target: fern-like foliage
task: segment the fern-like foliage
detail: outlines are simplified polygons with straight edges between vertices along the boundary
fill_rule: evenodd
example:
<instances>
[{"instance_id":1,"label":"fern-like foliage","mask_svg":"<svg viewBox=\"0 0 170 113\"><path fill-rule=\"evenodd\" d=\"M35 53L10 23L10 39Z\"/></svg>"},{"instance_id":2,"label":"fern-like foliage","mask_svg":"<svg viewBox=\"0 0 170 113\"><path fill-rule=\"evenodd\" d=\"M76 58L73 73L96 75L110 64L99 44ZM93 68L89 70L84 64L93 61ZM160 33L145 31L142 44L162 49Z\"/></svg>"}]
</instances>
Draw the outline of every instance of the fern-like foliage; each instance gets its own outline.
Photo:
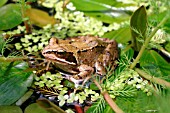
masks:
<instances>
[{"instance_id":1,"label":"fern-like foliage","mask_svg":"<svg viewBox=\"0 0 170 113\"><path fill-rule=\"evenodd\" d=\"M101 97L101 98L88 109L86 113L104 113L104 111L106 107L106 103L104 99L104 98Z\"/></svg>"},{"instance_id":2,"label":"fern-like foliage","mask_svg":"<svg viewBox=\"0 0 170 113\"><path fill-rule=\"evenodd\" d=\"M43 87L37 87L36 90L40 92L46 96L58 96L59 94L59 92L55 89L51 87L51 88L45 86Z\"/></svg>"}]
</instances>

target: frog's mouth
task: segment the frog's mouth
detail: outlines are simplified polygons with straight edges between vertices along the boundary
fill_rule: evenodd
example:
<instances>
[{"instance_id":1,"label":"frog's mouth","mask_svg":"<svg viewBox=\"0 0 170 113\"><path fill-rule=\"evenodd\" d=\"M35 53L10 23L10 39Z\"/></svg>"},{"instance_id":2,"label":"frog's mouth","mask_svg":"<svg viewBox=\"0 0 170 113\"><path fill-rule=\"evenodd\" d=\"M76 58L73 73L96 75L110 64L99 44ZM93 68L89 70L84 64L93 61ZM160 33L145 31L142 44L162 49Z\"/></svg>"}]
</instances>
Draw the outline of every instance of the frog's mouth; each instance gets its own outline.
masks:
<instances>
[{"instance_id":1,"label":"frog's mouth","mask_svg":"<svg viewBox=\"0 0 170 113\"><path fill-rule=\"evenodd\" d=\"M49 51L42 54L47 58L51 60L56 60L54 61L62 64L63 63L64 64L77 65L77 62L75 57L72 52L63 52L53 51Z\"/></svg>"}]
</instances>

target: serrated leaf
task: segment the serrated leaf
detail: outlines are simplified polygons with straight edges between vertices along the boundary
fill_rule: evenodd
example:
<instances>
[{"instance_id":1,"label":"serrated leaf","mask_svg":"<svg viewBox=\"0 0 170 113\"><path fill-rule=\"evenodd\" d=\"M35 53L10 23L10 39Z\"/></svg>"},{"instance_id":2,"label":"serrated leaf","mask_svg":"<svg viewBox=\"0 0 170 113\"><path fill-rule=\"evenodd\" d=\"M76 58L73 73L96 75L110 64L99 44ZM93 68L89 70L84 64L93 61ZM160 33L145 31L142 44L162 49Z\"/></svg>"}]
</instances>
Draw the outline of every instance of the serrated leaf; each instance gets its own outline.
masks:
<instances>
[{"instance_id":1,"label":"serrated leaf","mask_svg":"<svg viewBox=\"0 0 170 113\"><path fill-rule=\"evenodd\" d=\"M16 66L15 68L11 62L8 66L7 63L1 63L1 66L4 68L0 68L0 73L1 71L0 76L0 105L10 105L17 101L20 97L24 95L27 90L27 86L28 88L31 84L33 80L33 76L29 75L32 73L28 72L27 73L20 69L16 69L18 68Z\"/></svg>"},{"instance_id":2,"label":"serrated leaf","mask_svg":"<svg viewBox=\"0 0 170 113\"><path fill-rule=\"evenodd\" d=\"M141 66L150 71L151 73L152 74L159 77L164 77L170 75L170 65L163 57L153 50L145 50L140 60L140 66Z\"/></svg>"},{"instance_id":3,"label":"serrated leaf","mask_svg":"<svg viewBox=\"0 0 170 113\"><path fill-rule=\"evenodd\" d=\"M129 16L127 12L128 12L127 10L123 10L117 9L114 7L114 9L112 5L117 6L115 5L120 5L120 2L114 1L110 2L109 0L105 1L104 2L100 0L101 1L95 0L71 0L72 4L73 3L77 10L84 12L86 15L91 16L102 21L106 23L121 22L129 19Z\"/></svg>"},{"instance_id":4,"label":"serrated leaf","mask_svg":"<svg viewBox=\"0 0 170 113\"><path fill-rule=\"evenodd\" d=\"M140 50L141 46L141 43L138 42L138 39L141 38L144 40L145 40L147 27L147 15L146 10L144 6L142 6L138 8L133 14L131 18L130 23L132 38L132 42L135 50L138 50L136 51Z\"/></svg>"},{"instance_id":5,"label":"serrated leaf","mask_svg":"<svg viewBox=\"0 0 170 113\"><path fill-rule=\"evenodd\" d=\"M0 8L0 13L1 11L0 16L0 21L1 19L0 24L0 30L5 30L10 29L18 25L22 22L22 17L20 9L20 6L17 4L10 4L6 5Z\"/></svg>"},{"instance_id":6,"label":"serrated leaf","mask_svg":"<svg viewBox=\"0 0 170 113\"><path fill-rule=\"evenodd\" d=\"M47 12L37 9L31 8L29 9L27 9L26 14L29 18L32 24L34 24L40 27L41 27L45 26L49 24L54 25L56 22L55 18L51 16L49 16Z\"/></svg>"},{"instance_id":7,"label":"serrated leaf","mask_svg":"<svg viewBox=\"0 0 170 113\"><path fill-rule=\"evenodd\" d=\"M116 40L118 43L126 43L131 40L131 34L129 26L128 28L126 27L123 28L121 28L117 30L105 33L103 37L105 37Z\"/></svg>"}]
</instances>

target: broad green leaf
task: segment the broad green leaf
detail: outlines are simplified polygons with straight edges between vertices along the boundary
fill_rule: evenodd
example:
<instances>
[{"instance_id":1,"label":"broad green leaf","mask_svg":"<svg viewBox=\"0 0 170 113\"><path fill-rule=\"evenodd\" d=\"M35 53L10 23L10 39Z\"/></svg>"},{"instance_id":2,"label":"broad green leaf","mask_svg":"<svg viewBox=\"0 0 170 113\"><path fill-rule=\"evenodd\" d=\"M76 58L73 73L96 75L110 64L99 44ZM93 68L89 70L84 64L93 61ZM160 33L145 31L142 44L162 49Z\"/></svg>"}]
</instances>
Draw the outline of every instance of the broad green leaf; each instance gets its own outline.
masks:
<instances>
[{"instance_id":1,"label":"broad green leaf","mask_svg":"<svg viewBox=\"0 0 170 113\"><path fill-rule=\"evenodd\" d=\"M7 1L8 0L1 0L0 3L0 7L4 5Z\"/></svg>"},{"instance_id":2,"label":"broad green leaf","mask_svg":"<svg viewBox=\"0 0 170 113\"><path fill-rule=\"evenodd\" d=\"M14 63L1 63L0 74L0 105L10 105L17 101L18 99L24 95L27 90L27 87L30 87L31 83L32 85L33 77L30 72L24 72L24 69L20 66L26 67L22 65L24 64L19 64L15 65Z\"/></svg>"},{"instance_id":3,"label":"broad green leaf","mask_svg":"<svg viewBox=\"0 0 170 113\"><path fill-rule=\"evenodd\" d=\"M111 38L109 39L114 39L119 43L126 43L131 40L131 35L130 28L124 27L125 28L121 28L117 30L105 33L103 36L104 37Z\"/></svg>"},{"instance_id":4,"label":"broad green leaf","mask_svg":"<svg viewBox=\"0 0 170 113\"><path fill-rule=\"evenodd\" d=\"M40 27L46 26L48 24L54 25L56 23L56 19L55 21L54 17L49 16L47 12L37 9L31 8L29 9L27 9L26 14L29 18L32 24L34 24Z\"/></svg>"},{"instance_id":5,"label":"broad green leaf","mask_svg":"<svg viewBox=\"0 0 170 113\"><path fill-rule=\"evenodd\" d=\"M20 107L16 106L0 106L0 112L3 113L23 113Z\"/></svg>"},{"instance_id":6,"label":"broad green leaf","mask_svg":"<svg viewBox=\"0 0 170 113\"><path fill-rule=\"evenodd\" d=\"M61 109L61 108L50 101L47 99L44 98L37 100L37 104L42 108L50 112L51 113L65 113L65 111Z\"/></svg>"},{"instance_id":7,"label":"broad green leaf","mask_svg":"<svg viewBox=\"0 0 170 113\"><path fill-rule=\"evenodd\" d=\"M6 5L0 8L0 13L1 11L0 16L0 21L1 19L0 24L0 30L5 30L10 29L18 25L22 22L22 17L20 9L20 6L17 4L10 4Z\"/></svg>"},{"instance_id":8,"label":"broad green leaf","mask_svg":"<svg viewBox=\"0 0 170 113\"><path fill-rule=\"evenodd\" d=\"M159 77L169 77L170 73L170 65L163 57L153 50L148 50L144 51L144 52L140 60L140 66L141 66L151 72L152 75Z\"/></svg>"},{"instance_id":9,"label":"broad green leaf","mask_svg":"<svg viewBox=\"0 0 170 113\"><path fill-rule=\"evenodd\" d=\"M152 96L154 95L149 96L145 95L147 94L141 91L138 91L138 94L131 98L123 97L125 98L121 97L117 97L116 100L117 105L126 113L146 113L150 112L150 113L154 113L154 110L158 111L156 110L158 110L158 106L154 105L158 103L160 103ZM152 111L153 109L153 112Z\"/></svg>"},{"instance_id":10,"label":"broad green leaf","mask_svg":"<svg viewBox=\"0 0 170 113\"><path fill-rule=\"evenodd\" d=\"M131 18L130 23L132 38L132 42L135 50L138 50L136 51L140 50L141 46L141 43L137 41L140 39L140 38L144 40L145 40L147 27L147 17L146 10L144 6L142 6L136 10L133 14Z\"/></svg>"},{"instance_id":11,"label":"broad green leaf","mask_svg":"<svg viewBox=\"0 0 170 113\"><path fill-rule=\"evenodd\" d=\"M129 19L129 11L121 9L121 10L116 8L112 6L114 4L116 6L116 4L120 4L120 3L116 1L112 1L112 5L111 2L107 0L107 1L104 2L95 0L71 0L72 4L73 3L77 10L84 12L86 15L94 17L97 19L98 19L106 23L121 22Z\"/></svg>"},{"instance_id":12,"label":"broad green leaf","mask_svg":"<svg viewBox=\"0 0 170 113\"><path fill-rule=\"evenodd\" d=\"M170 52L170 42L166 44L165 49L169 52Z\"/></svg>"},{"instance_id":13,"label":"broad green leaf","mask_svg":"<svg viewBox=\"0 0 170 113\"><path fill-rule=\"evenodd\" d=\"M45 110L41 108L43 107L41 107L36 103L34 103L30 105L25 109L24 113L51 113Z\"/></svg>"}]
</instances>

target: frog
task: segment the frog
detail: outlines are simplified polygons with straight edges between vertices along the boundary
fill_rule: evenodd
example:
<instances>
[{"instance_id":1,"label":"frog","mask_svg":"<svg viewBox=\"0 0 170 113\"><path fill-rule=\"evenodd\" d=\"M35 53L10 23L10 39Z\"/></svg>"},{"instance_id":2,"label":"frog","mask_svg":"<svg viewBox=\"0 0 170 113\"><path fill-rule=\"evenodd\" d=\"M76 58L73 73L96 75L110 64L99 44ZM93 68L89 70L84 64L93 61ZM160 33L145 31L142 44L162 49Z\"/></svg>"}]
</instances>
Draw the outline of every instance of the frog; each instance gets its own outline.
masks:
<instances>
[{"instance_id":1,"label":"frog","mask_svg":"<svg viewBox=\"0 0 170 113\"><path fill-rule=\"evenodd\" d=\"M53 37L50 39L49 43L42 51L42 55L48 60L54 64L62 75L67 79L71 81L76 84L85 84L92 76L93 75L98 75L102 76L106 75L107 71L106 67L110 67L110 70L114 70L116 67L116 62L118 58L118 50L117 41L106 38L102 38L97 36L86 35L86 36L71 37L71 38L64 39L60 39Z\"/></svg>"}]
</instances>

